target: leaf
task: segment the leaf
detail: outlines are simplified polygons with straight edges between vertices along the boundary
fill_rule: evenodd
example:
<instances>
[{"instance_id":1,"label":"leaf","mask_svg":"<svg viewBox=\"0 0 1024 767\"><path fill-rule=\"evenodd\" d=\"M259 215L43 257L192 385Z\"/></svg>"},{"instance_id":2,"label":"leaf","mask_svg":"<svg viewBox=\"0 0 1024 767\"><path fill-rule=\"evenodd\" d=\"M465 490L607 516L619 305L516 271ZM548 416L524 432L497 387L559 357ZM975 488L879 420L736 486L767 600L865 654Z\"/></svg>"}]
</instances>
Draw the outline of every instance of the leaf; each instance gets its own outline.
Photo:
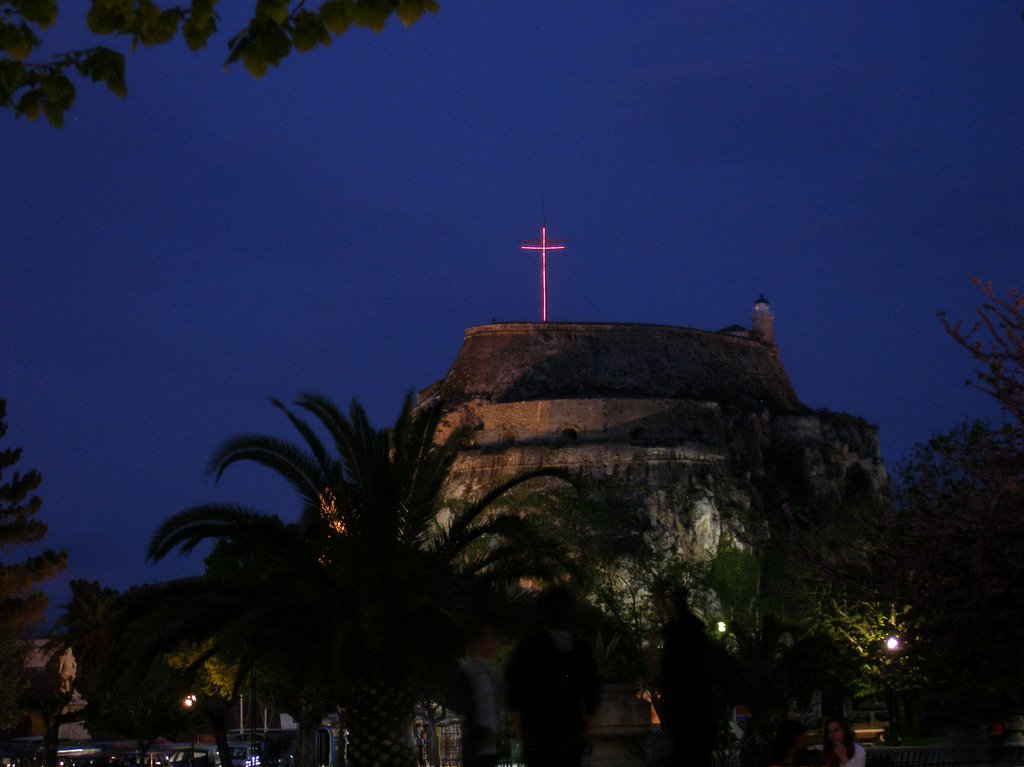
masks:
<instances>
[{"instance_id":1,"label":"leaf","mask_svg":"<svg viewBox=\"0 0 1024 767\"><path fill-rule=\"evenodd\" d=\"M43 93L41 88L36 88L23 94L18 101L16 108L16 114L23 114L30 120L35 120L38 118L44 98Z\"/></svg>"},{"instance_id":2,"label":"leaf","mask_svg":"<svg viewBox=\"0 0 1024 767\"><path fill-rule=\"evenodd\" d=\"M340 0L330 0L321 6L319 13L320 17L324 24L330 32L336 35L341 35L346 32L351 22L345 3Z\"/></svg>"},{"instance_id":3,"label":"leaf","mask_svg":"<svg viewBox=\"0 0 1024 767\"><path fill-rule=\"evenodd\" d=\"M182 26L183 35L190 50L196 51L205 47L209 38L216 30L217 17L213 12L212 0L194 0L187 17Z\"/></svg>"},{"instance_id":4,"label":"leaf","mask_svg":"<svg viewBox=\"0 0 1024 767\"><path fill-rule=\"evenodd\" d=\"M316 14L311 12L303 12L296 18L292 38L292 42L296 49L301 52L309 51L319 43L326 45L331 41L323 20Z\"/></svg>"},{"instance_id":5,"label":"leaf","mask_svg":"<svg viewBox=\"0 0 1024 767\"><path fill-rule=\"evenodd\" d=\"M258 21L269 21L277 25L283 25L288 17L288 0L259 0L256 7L255 18Z\"/></svg>"},{"instance_id":6,"label":"leaf","mask_svg":"<svg viewBox=\"0 0 1024 767\"><path fill-rule=\"evenodd\" d=\"M266 61L276 66L291 50L292 42L282 27L274 24L267 24L254 36L261 52Z\"/></svg>"},{"instance_id":7,"label":"leaf","mask_svg":"<svg viewBox=\"0 0 1024 767\"><path fill-rule=\"evenodd\" d=\"M190 20L199 26L205 26L216 22L216 17L213 11L213 4L212 0L192 0L189 12Z\"/></svg>"},{"instance_id":8,"label":"leaf","mask_svg":"<svg viewBox=\"0 0 1024 767\"><path fill-rule=\"evenodd\" d=\"M229 55L224 65L232 64L239 59L247 46L251 44L251 39L247 31L240 33L228 41Z\"/></svg>"},{"instance_id":9,"label":"leaf","mask_svg":"<svg viewBox=\"0 0 1024 767\"><path fill-rule=\"evenodd\" d=\"M243 48L241 52L241 57L244 65L251 75L259 79L265 74L269 64L257 45L248 45Z\"/></svg>"},{"instance_id":10,"label":"leaf","mask_svg":"<svg viewBox=\"0 0 1024 767\"><path fill-rule=\"evenodd\" d=\"M390 5L382 3L374 3L370 5L362 4L356 4L350 8L350 17L356 25L368 28L378 32L384 29L387 19L391 12Z\"/></svg>"},{"instance_id":11,"label":"leaf","mask_svg":"<svg viewBox=\"0 0 1024 767\"><path fill-rule=\"evenodd\" d=\"M181 15L179 10L175 9L161 11L152 0L139 0L133 27L133 34L135 41L140 42L147 47L168 42L175 36Z\"/></svg>"},{"instance_id":12,"label":"leaf","mask_svg":"<svg viewBox=\"0 0 1024 767\"><path fill-rule=\"evenodd\" d=\"M396 14L405 27L409 27L418 20L422 16L426 9L424 2L411 1L413 2L404 1L399 3L395 11Z\"/></svg>"},{"instance_id":13,"label":"leaf","mask_svg":"<svg viewBox=\"0 0 1024 767\"><path fill-rule=\"evenodd\" d=\"M45 116L50 125L58 128L63 127L63 118L66 107L47 101L42 104L42 109Z\"/></svg>"},{"instance_id":14,"label":"leaf","mask_svg":"<svg viewBox=\"0 0 1024 767\"><path fill-rule=\"evenodd\" d=\"M16 91L25 83L27 76L24 66L17 62L0 59L0 106L10 106Z\"/></svg>"},{"instance_id":15,"label":"leaf","mask_svg":"<svg viewBox=\"0 0 1024 767\"><path fill-rule=\"evenodd\" d=\"M110 90L119 96L124 97L127 92L125 78L125 64L123 55L108 48L99 47L87 52L86 56L76 63L76 67L79 73L95 82L104 82Z\"/></svg>"},{"instance_id":16,"label":"leaf","mask_svg":"<svg viewBox=\"0 0 1024 767\"><path fill-rule=\"evenodd\" d=\"M90 31L96 34L103 35L126 32L130 29L133 18L131 7L126 8L124 5L100 4L93 2L87 17L87 23Z\"/></svg>"},{"instance_id":17,"label":"leaf","mask_svg":"<svg viewBox=\"0 0 1024 767\"><path fill-rule=\"evenodd\" d=\"M160 44L168 42L176 36L181 16L178 10L172 9L162 11L153 29L153 35L151 44Z\"/></svg>"},{"instance_id":18,"label":"leaf","mask_svg":"<svg viewBox=\"0 0 1024 767\"><path fill-rule=\"evenodd\" d=\"M30 56L34 47L38 45L39 41L26 24L10 25L0 25L0 50L5 51L13 61L22 62Z\"/></svg>"},{"instance_id":19,"label":"leaf","mask_svg":"<svg viewBox=\"0 0 1024 767\"><path fill-rule=\"evenodd\" d=\"M73 100L75 93L74 87L70 80L65 76L61 74L46 79L43 84L43 91L47 101L56 104L69 103L69 100Z\"/></svg>"},{"instance_id":20,"label":"leaf","mask_svg":"<svg viewBox=\"0 0 1024 767\"><path fill-rule=\"evenodd\" d=\"M57 4L56 0L22 0L18 5L18 12L22 18L26 21L34 23L45 29L52 25L57 18L58 12Z\"/></svg>"}]
</instances>

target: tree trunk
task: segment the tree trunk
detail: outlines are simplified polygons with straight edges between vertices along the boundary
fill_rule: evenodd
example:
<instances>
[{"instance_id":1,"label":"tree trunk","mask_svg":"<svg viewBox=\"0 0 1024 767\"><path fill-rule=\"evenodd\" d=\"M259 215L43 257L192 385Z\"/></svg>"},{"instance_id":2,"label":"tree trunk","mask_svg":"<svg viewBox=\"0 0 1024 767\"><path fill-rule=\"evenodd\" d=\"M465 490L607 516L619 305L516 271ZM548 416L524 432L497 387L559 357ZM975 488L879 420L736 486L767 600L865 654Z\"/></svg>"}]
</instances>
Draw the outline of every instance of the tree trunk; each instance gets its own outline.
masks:
<instances>
[{"instance_id":1,"label":"tree trunk","mask_svg":"<svg viewBox=\"0 0 1024 767\"><path fill-rule=\"evenodd\" d=\"M349 730L348 767L415 767L416 761L412 732L415 700L410 691L396 686L364 682L355 686L353 702L347 711L347 725Z\"/></svg>"},{"instance_id":2,"label":"tree trunk","mask_svg":"<svg viewBox=\"0 0 1024 767\"><path fill-rule=\"evenodd\" d=\"M58 763L59 733L59 729L60 725L59 716L43 716L43 727L42 754L44 767L57 767Z\"/></svg>"},{"instance_id":3,"label":"tree trunk","mask_svg":"<svg viewBox=\"0 0 1024 767\"><path fill-rule=\"evenodd\" d=\"M322 713L315 709L304 699L300 699L299 703L298 726L295 757L295 767L317 767L316 761L317 755L315 745L316 732L322 717Z\"/></svg>"},{"instance_id":4,"label":"tree trunk","mask_svg":"<svg viewBox=\"0 0 1024 767\"><path fill-rule=\"evenodd\" d=\"M231 766L231 747L228 739L227 724L228 702L220 695L215 693L207 698L205 709L211 726L221 759L221 765Z\"/></svg>"}]
</instances>

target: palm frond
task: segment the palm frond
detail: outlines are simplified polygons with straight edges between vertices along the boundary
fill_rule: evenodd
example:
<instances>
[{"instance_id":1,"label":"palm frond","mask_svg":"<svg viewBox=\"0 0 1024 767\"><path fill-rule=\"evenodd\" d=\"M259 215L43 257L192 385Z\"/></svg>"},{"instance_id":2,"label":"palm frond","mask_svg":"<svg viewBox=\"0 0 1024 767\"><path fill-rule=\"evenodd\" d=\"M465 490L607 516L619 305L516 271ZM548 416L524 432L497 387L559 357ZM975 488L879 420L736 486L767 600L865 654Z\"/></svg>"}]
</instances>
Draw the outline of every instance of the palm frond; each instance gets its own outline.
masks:
<instances>
[{"instance_id":1,"label":"palm frond","mask_svg":"<svg viewBox=\"0 0 1024 767\"><path fill-rule=\"evenodd\" d=\"M518 475L499 484L481 497L464 508L461 513L456 516L452 523L450 534L453 540L459 540L484 512L490 508L500 498L515 488L531 480L546 477L559 479L577 488L577 480L565 470L556 468L541 468Z\"/></svg>"},{"instance_id":2,"label":"palm frond","mask_svg":"<svg viewBox=\"0 0 1024 767\"><path fill-rule=\"evenodd\" d=\"M269 516L244 506L229 504L204 504L184 510L164 521L152 538L147 549L147 558L157 562L178 547L183 554L191 552L197 545L209 540L229 540L257 542L272 549L296 545L295 536L287 534L285 525L277 516Z\"/></svg>"},{"instance_id":3,"label":"palm frond","mask_svg":"<svg viewBox=\"0 0 1024 767\"><path fill-rule=\"evenodd\" d=\"M332 461L326 447L314 430L308 423L297 416L281 402L275 398L271 398L271 402L283 412L296 430L301 434L306 444L320 468L321 475L325 477L331 473Z\"/></svg>"},{"instance_id":4,"label":"palm frond","mask_svg":"<svg viewBox=\"0 0 1024 767\"><path fill-rule=\"evenodd\" d=\"M231 438L220 445L210 460L209 469L218 481L228 467L240 461L251 461L279 473L307 503L314 503L325 486L326 479L319 464L310 458L309 454L296 445L285 440L264 435L249 434Z\"/></svg>"}]
</instances>

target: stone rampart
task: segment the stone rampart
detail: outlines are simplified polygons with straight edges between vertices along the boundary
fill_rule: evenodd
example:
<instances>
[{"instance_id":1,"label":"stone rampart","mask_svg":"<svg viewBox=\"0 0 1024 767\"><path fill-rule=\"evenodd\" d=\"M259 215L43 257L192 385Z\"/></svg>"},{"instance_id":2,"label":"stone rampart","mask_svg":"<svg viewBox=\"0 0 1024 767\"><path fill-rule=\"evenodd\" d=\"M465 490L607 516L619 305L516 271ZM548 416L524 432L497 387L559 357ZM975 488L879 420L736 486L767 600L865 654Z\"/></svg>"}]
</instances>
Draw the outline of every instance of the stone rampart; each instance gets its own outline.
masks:
<instances>
[{"instance_id":1,"label":"stone rampart","mask_svg":"<svg viewBox=\"0 0 1024 767\"><path fill-rule=\"evenodd\" d=\"M712 401L748 409L767 408L777 412L797 412L803 410L779 360L775 346L753 337L684 328L637 324L509 323L468 328L461 351L447 376L424 395L438 395L452 406L474 398L496 403L538 400L593 398L661 398Z\"/></svg>"},{"instance_id":2,"label":"stone rampart","mask_svg":"<svg viewBox=\"0 0 1024 767\"><path fill-rule=\"evenodd\" d=\"M462 348L445 378L419 394L421 404L440 400L445 411L441 437L455 427L469 427L473 440L455 464L450 491L457 497L477 497L508 478L537 469L557 468L634 502L647 518L646 538L655 546L697 560L714 554L723 536L734 538L751 509L761 515L782 501L824 510L837 508L855 492L883 497L888 483L879 454L875 428L857 417L807 409L798 401L773 344L742 328L716 333L694 329L632 324L518 323L475 327L467 330Z\"/></svg>"},{"instance_id":3,"label":"stone rampart","mask_svg":"<svg viewBox=\"0 0 1024 767\"><path fill-rule=\"evenodd\" d=\"M493 402L477 399L465 401L449 412L448 425L468 425L474 430L472 444L478 448L514 443L549 442L555 443L596 442L670 443L692 441L715 445L723 444L720 408L717 403L670 399L597 398Z\"/></svg>"}]
</instances>

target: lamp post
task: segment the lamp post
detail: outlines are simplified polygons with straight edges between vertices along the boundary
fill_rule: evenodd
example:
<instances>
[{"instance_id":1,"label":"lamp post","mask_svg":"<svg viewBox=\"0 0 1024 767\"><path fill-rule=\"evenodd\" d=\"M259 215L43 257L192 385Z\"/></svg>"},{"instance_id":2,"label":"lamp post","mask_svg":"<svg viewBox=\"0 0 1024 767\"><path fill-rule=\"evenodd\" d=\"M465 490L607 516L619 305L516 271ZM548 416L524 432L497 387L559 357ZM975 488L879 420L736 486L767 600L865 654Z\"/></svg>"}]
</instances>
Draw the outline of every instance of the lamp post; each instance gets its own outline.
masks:
<instances>
[{"instance_id":1,"label":"lamp post","mask_svg":"<svg viewBox=\"0 0 1024 767\"><path fill-rule=\"evenodd\" d=\"M190 693L186 695L183 701L184 706L189 715L190 733L191 738L190 743L190 756L189 767L195 767L195 751L196 739L194 710L197 700L196 696Z\"/></svg>"},{"instance_id":2,"label":"lamp post","mask_svg":"<svg viewBox=\"0 0 1024 767\"><path fill-rule=\"evenodd\" d=\"M886 676L890 722L888 737L889 742L894 745L899 745L901 737L897 695L893 679L893 667L902 644L898 636L891 635L885 639L885 646L889 656L886 665Z\"/></svg>"}]
</instances>

